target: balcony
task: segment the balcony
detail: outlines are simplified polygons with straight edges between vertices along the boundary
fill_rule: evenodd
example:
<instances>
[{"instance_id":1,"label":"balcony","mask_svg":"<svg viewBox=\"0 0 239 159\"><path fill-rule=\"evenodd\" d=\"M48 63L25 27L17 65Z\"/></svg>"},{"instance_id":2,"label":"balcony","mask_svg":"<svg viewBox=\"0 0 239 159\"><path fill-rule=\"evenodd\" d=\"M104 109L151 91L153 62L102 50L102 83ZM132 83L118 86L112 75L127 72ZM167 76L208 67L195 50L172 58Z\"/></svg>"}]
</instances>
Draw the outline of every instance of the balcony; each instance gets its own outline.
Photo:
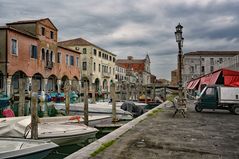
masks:
<instances>
[{"instance_id":1,"label":"balcony","mask_svg":"<svg viewBox=\"0 0 239 159\"><path fill-rule=\"evenodd\" d=\"M53 67L53 62L51 61L47 61L46 64L45 68L48 69L52 69Z\"/></svg>"},{"instance_id":2,"label":"balcony","mask_svg":"<svg viewBox=\"0 0 239 159\"><path fill-rule=\"evenodd\" d=\"M102 72L103 79L104 78L110 78L110 73L106 72Z\"/></svg>"}]
</instances>

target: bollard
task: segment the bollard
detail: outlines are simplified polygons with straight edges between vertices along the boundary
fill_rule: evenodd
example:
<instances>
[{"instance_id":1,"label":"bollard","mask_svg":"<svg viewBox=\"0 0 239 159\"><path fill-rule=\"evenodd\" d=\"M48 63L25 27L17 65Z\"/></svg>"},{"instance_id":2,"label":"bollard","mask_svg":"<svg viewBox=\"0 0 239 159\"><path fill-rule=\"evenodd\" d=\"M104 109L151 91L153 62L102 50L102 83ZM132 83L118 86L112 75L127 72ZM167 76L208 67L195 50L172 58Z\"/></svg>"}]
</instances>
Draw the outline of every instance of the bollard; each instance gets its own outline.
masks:
<instances>
[{"instance_id":1,"label":"bollard","mask_svg":"<svg viewBox=\"0 0 239 159\"><path fill-rule=\"evenodd\" d=\"M66 110L65 108L66 112L66 115L69 115L70 103L69 91L70 89L69 81L65 81L64 89L65 99L65 104Z\"/></svg>"},{"instance_id":2,"label":"bollard","mask_svg":"<svg viewBox=\"0 0 239 159\"><path fill-rule=\"evenodd\" d=\"M116 114L116 106L115 91L115 85L113 82L111 85L111 90L110 88L111 93L112 103L112 122L116 122L117 121Z\"/></svg>"},{"instance_id":3,"label":"bollard","mask_svg":"<svg viewBox=\"0 0 239 159\"><path fill-rule=\"evenodd\" d=\"M25 79L21 79L23 78L19 79L19 103L18 112L18 116L24 116L25 104L25 88L26 84Z\"/></svg>"},{"instance_id":4,"label":"bollard","mask_svg":"<svg viewBox=\"0 0 239 159\"><path fill-rule=\"evenodd\" d=\"M84 82L84 124L88 126L88 83L86 82Z\"/></svg>"},{"instance_id":5,"label":"bollard","mask_svg":"<svg viewBox=\"0 0 239 159\"><path fill-rule=\"evenodd\" d=\"M31 100L31 138L36 140L37 138L38 140L38 116L37 111L38 95L37 91L38 87L38 84L36 80L32 80L32 85Z\"/></svg>"}]
</instances>

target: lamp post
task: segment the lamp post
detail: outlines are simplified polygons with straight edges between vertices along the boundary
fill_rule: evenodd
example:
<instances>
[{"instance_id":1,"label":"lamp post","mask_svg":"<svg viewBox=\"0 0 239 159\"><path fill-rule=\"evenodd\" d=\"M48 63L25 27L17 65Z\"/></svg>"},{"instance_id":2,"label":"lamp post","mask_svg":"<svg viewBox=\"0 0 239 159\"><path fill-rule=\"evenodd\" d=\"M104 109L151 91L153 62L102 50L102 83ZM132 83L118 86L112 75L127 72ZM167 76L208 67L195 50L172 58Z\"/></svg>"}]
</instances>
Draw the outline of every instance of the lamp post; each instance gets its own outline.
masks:
<instances>
[{"instance_id":1,"label":"lamp post","mask_svg":"<svg viewBox=\"0 0 239 159\"><path fill-rule=\"evenodd\" d=\"M176 36L176 41L178 44L178 50L179 48L178 57L178 75L179 79L178 79L179 95L178 104L179 108L182 108L184 105L183 97L182 78L182 50L184 38L182 36L182 32L183 26L179 23L176 27L175 38Z\"/></svg>"}]
</instances>

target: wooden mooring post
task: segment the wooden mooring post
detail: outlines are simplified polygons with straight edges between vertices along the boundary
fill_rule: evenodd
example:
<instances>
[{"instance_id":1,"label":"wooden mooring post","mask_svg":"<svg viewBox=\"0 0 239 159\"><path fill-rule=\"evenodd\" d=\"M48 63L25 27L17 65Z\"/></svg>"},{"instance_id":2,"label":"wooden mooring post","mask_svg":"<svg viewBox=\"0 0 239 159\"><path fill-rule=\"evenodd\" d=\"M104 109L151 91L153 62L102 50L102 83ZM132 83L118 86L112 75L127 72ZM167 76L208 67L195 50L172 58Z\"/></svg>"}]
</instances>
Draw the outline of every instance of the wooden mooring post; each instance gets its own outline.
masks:
<instances>
[{"instance_id":1,"label":"wooden mooring post","mask_svg":"<svg viewBox=\"0 0 239 159\"><path fill-rule=\"evenodd\" d=\"M37 138L38 140L38 116L37 112L38 96L38 84L36 80L32 80L32 85L31 100L31 138L36 140Z\"/></svg>"},{"instance_id":2,"label":"wooden mooring post","mask_svg":"<svg viewBox=\"0 0 239 159\"><path fill-rule=\"evenodd\" d=\"M66 115L70 115L69 114L70 109L69 111L70 108L70 99L69 95L70 87L69 81L65 81L64 89L65 99L65 104L66 110L65 108L66 112Z\"/></svg>"},{"instance_id":3,"label":"wooden mooring post","mask_svg":"<svg viewBox=\"0 0 239 159\"><path fill-rule=\"evenodd\" d=\"M92 83L92 103L96 104L94 103L96 103L95 93L96 87L95 83Z\"/></svg>"},{"instance_id":4,"label":"wooden mooring post","mask_svg":"<svg viewBox=\"0 0 239 159\"><path fill-rule=\"evenodd\" d=\"M116 106L115 91L115 85L113 82L111 85L111 90L110 88L111 93L112 103L112 122L116 122L117 121L116 114Z\"/></svg>"},{"instance_id":5,"label":"wooden mooring post","mask_svg":"<svg viewBox=\"0 0 239 159\"><path fill-rule=\"evenodd\" d=\"M88 82L84 82L84 124L88 126Z\"/></svg>"},{"instance_id":6,"label":"wooden mooring post","mask_svg":"<svg viewBox=\"0 0 239 159\"><path fill-rule=\"evenodd\" d=\"M147 103L147 86L145 86L145 103Z\"/></svg>"},{"instance_id":7,"label":"wooden mooring post","mask_svg":"<svg viewBox=\"0 0 239 159\"><path fill-rule=\"evenodd\" d=\"M18 116L24 116L25 104L25 92L26 80L21 78L19 80L19 103L18 112Z\"/></svg>"}]
</instances>

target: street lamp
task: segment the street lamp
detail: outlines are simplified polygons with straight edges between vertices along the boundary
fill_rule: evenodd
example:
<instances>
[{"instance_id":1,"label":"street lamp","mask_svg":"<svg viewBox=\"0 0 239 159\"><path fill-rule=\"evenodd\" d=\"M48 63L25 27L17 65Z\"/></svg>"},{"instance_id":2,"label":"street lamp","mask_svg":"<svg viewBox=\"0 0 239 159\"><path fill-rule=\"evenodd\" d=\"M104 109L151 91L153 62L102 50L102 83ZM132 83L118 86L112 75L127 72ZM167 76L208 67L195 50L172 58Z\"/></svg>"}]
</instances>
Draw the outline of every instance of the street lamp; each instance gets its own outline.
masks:
<instances>
[{"instance_id":1,"label":"street lamp","mask_svg":"<svg viewBox=\"0 0 239 159\"><path fill-rule=\"evenodd\" d=\"M176 36L176 41L178 44L178 50L179 48L178 57L178 71L179 75L178 73L179 78L178 81L179 91L179 95L178 104L179 108L184 108L182 107L186 104L184 104L183 95L182 78L182 50L184 38L182 36L182 32L183 26L179 23L176 27L175 38Z\"/></svg>"}]
</instances>

